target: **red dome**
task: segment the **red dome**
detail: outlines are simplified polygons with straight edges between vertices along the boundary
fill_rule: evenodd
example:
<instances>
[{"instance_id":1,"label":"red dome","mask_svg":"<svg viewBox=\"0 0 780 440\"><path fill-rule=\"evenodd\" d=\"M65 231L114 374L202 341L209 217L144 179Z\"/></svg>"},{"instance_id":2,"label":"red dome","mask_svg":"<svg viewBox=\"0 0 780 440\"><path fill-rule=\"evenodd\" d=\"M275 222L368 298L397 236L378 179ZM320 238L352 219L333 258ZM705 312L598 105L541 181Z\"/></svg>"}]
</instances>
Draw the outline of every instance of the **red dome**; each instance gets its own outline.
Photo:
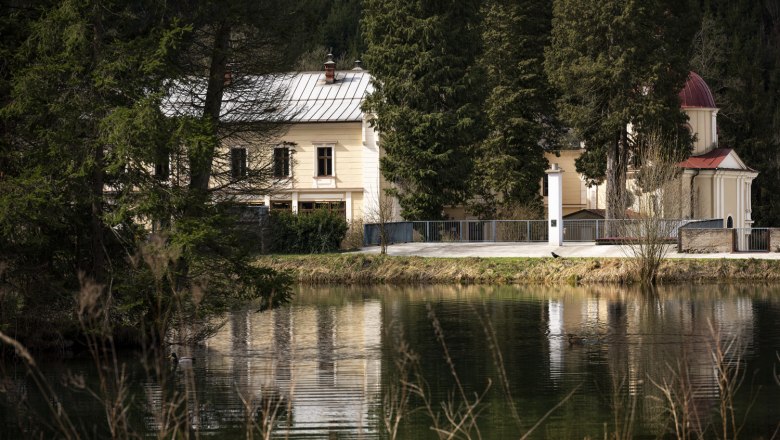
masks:
<instances>
[{"instance_id":1,"label":"red dome","mask_svg":"<svg viewBox=\"0 0 780 440\"><path fill-rule=\"evenodd\" d=\"M682 108L717 108L711 91L704 80L699 75L694 72L690 72L688 79L683 89L680 91L679 96Z\"/></svg>"}]
</instances>

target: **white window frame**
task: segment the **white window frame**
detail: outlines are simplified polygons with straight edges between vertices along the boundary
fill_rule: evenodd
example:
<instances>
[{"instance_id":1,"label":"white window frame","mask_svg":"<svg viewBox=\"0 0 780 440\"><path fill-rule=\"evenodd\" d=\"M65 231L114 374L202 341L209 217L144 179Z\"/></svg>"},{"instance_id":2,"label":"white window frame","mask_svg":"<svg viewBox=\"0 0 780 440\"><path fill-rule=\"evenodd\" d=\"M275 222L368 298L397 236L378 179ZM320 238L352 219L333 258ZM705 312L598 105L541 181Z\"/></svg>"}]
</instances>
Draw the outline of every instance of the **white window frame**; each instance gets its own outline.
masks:
<instances>
[{"instance_id":1,"label":"white window frame","mask_svg":"<svg viewBox=\"0 0 780 440\"><path fill-rule=\"evenodd\" d=\"M314 149L313 153L314 159L314 165L313 170L314 178L319 178L324 179L335 178L337 174L336 171L336 142L313 142ZM328 175L319 175L319 157L318 152L319 148L331 148L331 160L332 174Z\"/></svg>"}]
</instances>

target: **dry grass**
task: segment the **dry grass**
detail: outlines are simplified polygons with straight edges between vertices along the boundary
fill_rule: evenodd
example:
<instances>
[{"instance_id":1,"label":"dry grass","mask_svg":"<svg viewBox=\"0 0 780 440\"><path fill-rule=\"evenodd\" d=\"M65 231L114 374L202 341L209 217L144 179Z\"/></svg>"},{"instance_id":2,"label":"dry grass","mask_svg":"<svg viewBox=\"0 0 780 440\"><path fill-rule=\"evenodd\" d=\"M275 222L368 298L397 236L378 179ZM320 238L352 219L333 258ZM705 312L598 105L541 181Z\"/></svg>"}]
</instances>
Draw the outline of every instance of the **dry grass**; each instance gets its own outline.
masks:
<instances>
[{"instance_id":1,"label":"dry grass","mask_svg":"<svg viewBox=\"0 0 780 440\"><path fill-rule=\"evenodd\" d=\"M621 258L456 258L397 257L357 254L329 254L327 255L269 256L260 257L256 263L277 269L290 271L299 283L314 284L543 284L557 285L568 284L631 284L637 281L635 268L631 259ZM717 260L679 259L663 261L658 273L658 280L660 284L740 282L744 281L763 282L780 280L780 260L724 259Z\"/></svg>"}]
</instances>

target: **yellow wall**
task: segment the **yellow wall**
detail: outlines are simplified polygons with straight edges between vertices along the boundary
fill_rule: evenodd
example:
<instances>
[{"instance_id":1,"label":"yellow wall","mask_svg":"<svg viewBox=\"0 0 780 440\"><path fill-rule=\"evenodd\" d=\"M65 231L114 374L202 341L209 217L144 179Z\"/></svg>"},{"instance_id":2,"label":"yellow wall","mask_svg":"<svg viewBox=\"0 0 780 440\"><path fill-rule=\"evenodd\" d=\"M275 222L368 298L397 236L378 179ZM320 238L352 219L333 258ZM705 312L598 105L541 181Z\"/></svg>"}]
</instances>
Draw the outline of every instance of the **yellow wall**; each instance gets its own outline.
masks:
<instances>
[{"instance_id":1,"label":"yellow wall","mask_svg":"<svg viewBox=\"0 0 780 440\"><path fill-rule=\"evenodd\" d=\"M742 219L738 212L737 189L737 177L725 176L723 178L724 182L723 213L724 222L728 215L732 217L735 226L741 226L739 223Z\"/></svg>"},{"instance_id":2,"label":"yellow wall","mask_svg":"<svg viewBox=\"0 0 780 440\"><path fill-rule=\"evenodd\" d=\"M545 153L545 157L551 165L554 163L558 163L560 169L564 171L562 176L563 192L562 196L563 210L564 215L586 208L585 186L583 181L580 176L576 171L575 160L581 155L584 150L561 150L558 156L551 153ZM547 197L544 197L544 203L547 204Z\"/></svg>"},{"instance_id":3,"label":"yellow wall","mask_svg":"<svg viewBox=\"0 0 780 440\"><path fill-rule=\"evenodd\" d=\"M693 108L684 110L688 117L692 132L696 137L693 154L696 155L705 153L710 150L714 143L712 125L713 125L712 116L714 109L706 109Z\"/></svg>"},{"instance_id":4,"label":"yellow wall","mask_svg":"<svg viewBox=\"0 0 780 440\"><path fill-rule=\"evenodd\" d=\"M362 219L364 214L363 209L363 192L352 192L352 214L351 219Z\"/></svg>"},{"instance_id":5,"label":"yellow wall","mask_svg":"<svg viewBox=\"0 0 780 440\"><path fill-rule=\"evenodd\" d=\"M297 124L292 125L286 134L280 138L280 142L291 142L295 144L293 159L293 187L297 189L307 189L315 187L316 173L316 150L318 146L329 146L319 144L334 144L335 184L337 188L357 188L362 187L362 125L359 121L349 123L319 123Z\"/></svg>"}]
</instances>

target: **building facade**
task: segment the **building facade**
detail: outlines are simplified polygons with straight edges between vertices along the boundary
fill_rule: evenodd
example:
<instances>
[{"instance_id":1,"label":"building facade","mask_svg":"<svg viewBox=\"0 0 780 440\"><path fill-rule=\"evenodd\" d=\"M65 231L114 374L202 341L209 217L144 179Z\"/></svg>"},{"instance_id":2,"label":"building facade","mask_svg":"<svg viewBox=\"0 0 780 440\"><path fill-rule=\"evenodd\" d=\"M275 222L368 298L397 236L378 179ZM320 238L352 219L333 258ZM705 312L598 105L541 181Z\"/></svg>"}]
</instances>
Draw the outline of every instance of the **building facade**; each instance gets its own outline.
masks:
<instances>
[{"instance_id":1,"label":"building facade","mask_svg":"<svg viewBox=\"0 0 780 440\"><path fill-rule=\"evenodd\" d=\"M371 219L379 215L381 202L385 200L381 192L386 186L381 177L379 164L380 154L378 134L372 126L370 118L361 108L364 99L372 90L370 74L359 67L346 71L336 71L334 62L330 58L325 64L325 72L303 72L290 75L279 87L285 91L279 105L284 108L286 128L278 138L273 149L272 165L274 184L263 194L257 194L245 201L250 204L268 206L272 210L285 209L299 214L319 209L325 209L342 213L348 222L354 220ZM397 218L399 209L392 205L389 212ZM252 146L227 146L240 151Z\"/></svg>"},{"instance_id":2,"label":"building facade","mask_svg":"<svg viewBox=\"0 0 780 440\"><path fill-rule=\"evenodd\" d=\"M748 228L753 222L751 215L751 186L758 173L746 165L739 157L734 149L719 145L718 138L717 117L718 111L711 91L703 79L692 71L685 86L679 94L681 107L688 117L688 127L694 136L692 155L678 165L683 169L679 182L674 185L679 185L682 201L676 201L674 209L666 209L663 217L672 218L722 219L725 227ZM558 163L560 168L564 170L563 191L563 204L564 216L582 210L602 210L606 208L606 184L587 187L584 178L575 171L575 160L583 153L583 149L561 150L558 155L547 152L546 157L550 163ZM628 208L641 215L641 210L638 202ZM634 187L632 176L634 172L629 170L628 188Z\"/></svg>"}]
</instances>

